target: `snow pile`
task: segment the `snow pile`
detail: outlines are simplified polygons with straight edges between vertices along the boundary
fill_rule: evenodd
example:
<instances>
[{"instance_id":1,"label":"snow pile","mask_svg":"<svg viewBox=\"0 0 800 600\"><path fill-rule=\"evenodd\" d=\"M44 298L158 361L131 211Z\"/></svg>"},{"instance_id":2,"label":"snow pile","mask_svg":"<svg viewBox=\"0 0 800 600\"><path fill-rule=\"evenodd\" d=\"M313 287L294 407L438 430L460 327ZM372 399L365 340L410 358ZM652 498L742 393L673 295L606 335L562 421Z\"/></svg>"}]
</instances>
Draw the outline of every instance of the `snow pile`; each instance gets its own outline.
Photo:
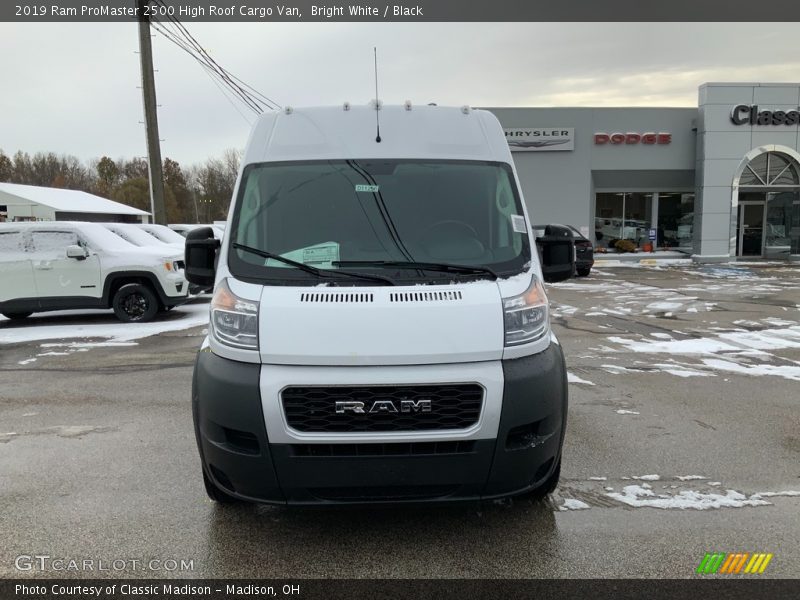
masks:
<instances>
[{"instance_id":1,"label":"snow pile","mask_svg":"<svg viewBox=\"0 0 800 600\"><path fill-rule=\"evenodd\" d=\"M660 476L657 474L647 474L649 475L637 476L632 476L631 478L635 480L650 481L656 481L660 480Z\"/></svg>"},{"instance_id":2,"label":"snow pile","mask_svg":"<svg viewBox=\"0 0 800 600\"><path fill-rule=\"evenodd\" d=\"M606 493L607 496L632 507L647 507L663 509L696 510L703 510L721 508L738 508L748 506L763 506L771 504L757 495L749 497L734 490L727 490L725 494L705 493L689 490L684 490L674 495L664 494L657 494L651 489L636 485L624 486L622 493L614 492Z\"/></svg>"},{"instance_id":3,"label":"snow pile","mask_svg":"<svg viewBox=\"0 0 800 600\"><path fill-rule=\"evenodd\" d=\"M707 477L699 475L688 475L684 476L677 476L675 477L676 479L681 481L700 480L705 480L708 478Z\"/></svg>"}]
</instances>

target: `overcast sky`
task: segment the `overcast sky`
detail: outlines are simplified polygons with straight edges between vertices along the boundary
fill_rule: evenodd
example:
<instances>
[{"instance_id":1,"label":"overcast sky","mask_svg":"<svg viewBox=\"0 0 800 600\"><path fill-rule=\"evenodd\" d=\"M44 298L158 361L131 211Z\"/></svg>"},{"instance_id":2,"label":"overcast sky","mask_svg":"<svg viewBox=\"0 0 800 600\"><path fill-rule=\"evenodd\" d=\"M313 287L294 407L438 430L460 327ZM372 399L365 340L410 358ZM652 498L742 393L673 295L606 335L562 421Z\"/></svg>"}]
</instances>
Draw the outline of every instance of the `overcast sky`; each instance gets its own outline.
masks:
<instances>
[{"instance_id":1,"label":"overcast sky","mask_svg":"<svg viewBox=\"0 0 800 600\"><path fill-rule=\"evenodd\" d=\"M698 85L707 81L800 81L800 24L643 24L512 24L408 23L380 24L262 24L195 23L186 26L221 65L282 105L292 106L368 102L373 95L372 46L378 46L381 95L385 103L411 102L482 106L696 106ZM3 59L0 99L0 148L7 153L47 151L72 154L87 160L107 154L114 158L145 155L136 24L66 24L0 23L0 55ZM153 41L163 154L187 165L232 147L243 148L254 115L239 104L240 115L196 62L158 34Z\"/></svg>"}]
</instances>

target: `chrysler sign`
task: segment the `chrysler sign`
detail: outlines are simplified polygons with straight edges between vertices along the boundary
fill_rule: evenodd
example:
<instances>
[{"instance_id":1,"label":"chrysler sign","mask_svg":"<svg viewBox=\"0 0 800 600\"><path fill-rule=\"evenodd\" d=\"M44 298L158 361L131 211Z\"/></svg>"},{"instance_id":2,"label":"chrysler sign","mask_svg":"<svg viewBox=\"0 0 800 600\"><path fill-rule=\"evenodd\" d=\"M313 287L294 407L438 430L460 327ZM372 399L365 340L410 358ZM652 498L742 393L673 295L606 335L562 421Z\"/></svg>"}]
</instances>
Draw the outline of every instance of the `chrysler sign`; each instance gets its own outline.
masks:
<instances>
[{"instance_id":1,"label":"chrysler sign","mask_svg":"<svg viewBox=\"0 0 800 600\"><path fill-rule=\"evenodd\" d=\"M760 110L758 105L738 105L733 107L730 117L733 124L738 125L750 124L751 125L781 125L794 126L800 124L800 107L795 110Z\"/></svg>"},{"instance_id":2,"label":"chrysler sign","mask_svg":"<svg viewBox=\"0 0 800 600\"><path fill-rule=\"evenodd\" d=\"M574 150L574 128L567 128L550 127L546 128L505 128L504 130L507 141L512 152L549 151L569 151Z\"/></svg>"}]
</instances>

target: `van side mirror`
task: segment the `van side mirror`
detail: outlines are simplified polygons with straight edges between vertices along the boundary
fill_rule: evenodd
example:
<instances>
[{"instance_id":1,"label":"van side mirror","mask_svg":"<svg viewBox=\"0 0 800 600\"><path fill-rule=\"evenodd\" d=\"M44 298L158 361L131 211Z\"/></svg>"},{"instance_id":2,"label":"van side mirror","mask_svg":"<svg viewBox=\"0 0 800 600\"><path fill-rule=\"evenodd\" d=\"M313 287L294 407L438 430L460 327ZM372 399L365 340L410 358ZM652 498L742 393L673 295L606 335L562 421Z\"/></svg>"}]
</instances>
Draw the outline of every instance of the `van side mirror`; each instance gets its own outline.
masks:
<instances>
[{"instance_id":1,"label":"van side mirror","mask_svg":"<svg viewBox=\"0 0 800 600\"><path fill-rule=\"evenodd\" d=\"M573 234L570 228L562 225L550 224L544 227L544 234L536 238L537 247L539 251L544 279L548 282L556 282L566 280L573 276L575 269L575 255Z\"/></svg>"},{"instance_id":2,"label":"van side mirror","mask_svg":"<svg viewBox=\"0 0 800 600\"><path fill-rule=\"evenodd\" d=\"M216 257L220 242L215 238L211 227L201 227L192 230L186 235L185 252L185 277L191 283L208 289L214 285L216 266Z\"/></svg>"},{"instance_id":3,"label":"van side mirror","mask_svg":"<svg viewBox=\"0 0 800 600\"><path fill-rule=\"evenodd\" d=\"M71 259L75 259L80 261L86 259L89 253L82 247L78 245L69 245L66 249L66 257Z\"/></svg>"}]
</instances>

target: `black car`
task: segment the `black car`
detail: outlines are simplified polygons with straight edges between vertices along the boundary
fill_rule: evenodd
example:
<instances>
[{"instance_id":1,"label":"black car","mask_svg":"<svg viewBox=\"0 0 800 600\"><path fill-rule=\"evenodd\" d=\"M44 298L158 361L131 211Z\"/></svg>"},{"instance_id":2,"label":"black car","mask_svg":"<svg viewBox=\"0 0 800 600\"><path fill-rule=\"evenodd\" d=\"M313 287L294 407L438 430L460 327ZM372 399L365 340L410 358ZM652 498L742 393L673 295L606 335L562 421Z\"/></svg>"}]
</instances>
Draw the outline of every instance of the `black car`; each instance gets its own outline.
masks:
<instances>
[{"instance_id":1,"label":"black car","mask_svg":"<svg viewBox=\"0 0 800 600\"><path fill-rule=\"evenodd\" d=\"M593 265L593 245L591 241L581 234L577 228L568 225L566 226L559 226L559 229L568 229L572 236L574 250L575 274L578 276L588 276ZM540 239L545 239L546 235L546 226L534 226L534 232L537 242L537 246Z\"/></svg>"},{"instance_id":2,"label":"black car","mask_svg":"<svg viewBox=\"0 0 800 600\"><path fill-rule=\"evenodd\" d=\"M588 276L592 267L594 262L593 257L593 245L591 241L581 234L579 230L572 226L567 226L572 230L575 249L575 254L576 274L581 277Z\"/></svg>"}]
</instances>

